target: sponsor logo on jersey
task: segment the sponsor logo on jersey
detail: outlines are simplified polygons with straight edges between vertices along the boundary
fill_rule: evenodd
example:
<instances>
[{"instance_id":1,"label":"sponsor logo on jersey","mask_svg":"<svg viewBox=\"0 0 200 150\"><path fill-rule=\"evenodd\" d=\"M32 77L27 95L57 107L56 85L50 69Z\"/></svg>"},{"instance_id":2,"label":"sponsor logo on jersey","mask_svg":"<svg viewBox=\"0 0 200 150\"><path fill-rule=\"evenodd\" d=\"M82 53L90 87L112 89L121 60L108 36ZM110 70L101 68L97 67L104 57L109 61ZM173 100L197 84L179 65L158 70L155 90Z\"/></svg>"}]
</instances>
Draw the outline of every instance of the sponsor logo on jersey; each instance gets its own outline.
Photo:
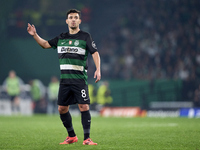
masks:
<instances>
[{"instance_id":1,"label":"sponsor logo on jersey","mask_svg":"<svg viewBox=\"0 0 200 150\"><path fill-rule=\"evenodd\" d=\"M79 45L79 41L77 39L74 43L75 46L78 46Z\"/></svg>"},{"instance_id":2,"label":"sponsor logo on jersey","mask_svg":"<svg viewBox=\"0 0 200 150\"><path fill-rule=\"evenodd\" d=\"M67 46L63 46L65 45L61 46L58 46L57 48L57 52L60 53L75 53L81 55L85 55L86 51L85 49L78 47L73 46L75 47Z\"/></svg>"},{"instance_id":3,"label":"sponsor logo on jersey","mask_svg":"<svg viewBox=\"0 0 200 150\"><path fill-rule=\"evenodd\" d=\"M73 44L72 43L72 41L69 41L69 45Z\"/></svg>"},{"instance_id":4,"label":"sponsor logo on jersey","mask_svg":"<svg viewBox=\"0 0 200 150\"><path fill-rule=\"evenodd\" d=\"M77 48L73 48L67 47L68 48L62 47L61 50L61 52L78 52L78 49Z\"/></svg>"},{"instance_id":5,"label":"sponsor logo on jersey","mask_svg":"<svg viewBox=\"0 0 200 150\"><path fill-rule=\"evenodd\" d=\"M93 40L92 45L92 47L95 49L97 49L95 42Z\"/></svg>"}]
</instances>

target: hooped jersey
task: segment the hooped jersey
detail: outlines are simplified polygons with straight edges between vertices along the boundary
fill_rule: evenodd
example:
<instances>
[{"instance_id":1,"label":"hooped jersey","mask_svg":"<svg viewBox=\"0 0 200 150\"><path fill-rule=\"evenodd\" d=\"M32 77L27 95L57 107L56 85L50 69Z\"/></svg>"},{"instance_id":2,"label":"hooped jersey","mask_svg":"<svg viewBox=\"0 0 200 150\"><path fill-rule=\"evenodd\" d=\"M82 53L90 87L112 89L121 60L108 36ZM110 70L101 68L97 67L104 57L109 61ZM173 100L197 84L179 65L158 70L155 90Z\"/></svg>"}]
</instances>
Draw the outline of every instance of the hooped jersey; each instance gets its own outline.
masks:
<instances>
[{"instance_id":1,"label":"hooped jersey","mask_svg":"<svg viewBox=\"0 0 200 150\"><path fill-rule=\"evenodd\" d=\"M60 34L60 35L48 41L48 42L55 50L57 47L57 51L60 65L61 76L60 74L60 83L63 84L87 84L87 77L88 79L87 72L87 66L88 68L87 61L88 53L92 54L97 51L97 50L96 46L89 33L88 33L81 30L76 34L69 34L69 32Z\"/></svg>"}]
</instances>

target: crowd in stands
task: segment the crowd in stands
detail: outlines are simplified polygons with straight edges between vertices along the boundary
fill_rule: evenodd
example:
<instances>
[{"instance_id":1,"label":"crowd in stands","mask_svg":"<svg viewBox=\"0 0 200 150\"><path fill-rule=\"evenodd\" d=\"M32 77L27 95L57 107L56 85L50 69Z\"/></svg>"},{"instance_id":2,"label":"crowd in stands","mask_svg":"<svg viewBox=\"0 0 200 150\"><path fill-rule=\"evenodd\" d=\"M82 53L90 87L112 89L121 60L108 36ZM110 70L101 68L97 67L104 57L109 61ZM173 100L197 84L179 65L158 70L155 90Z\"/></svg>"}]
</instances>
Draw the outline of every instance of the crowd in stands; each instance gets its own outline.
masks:
<instances>
[{"instance_id":1,"label":"crowd in stands","mask_svg":"<svg viewBox=\"0 0 200 150\"><path fill-rule=\"evenodd\" d=\"M102 68L103 76L109 78L130 80L131 79L145 79L149 80L160 79L172 79L176 80L179 79L183 80L183 99L191 99L194 92L200 82L200 14L200 1L196 0L192 1L188 0L176 0L172 1L162 0L153 1L149 0L143 0L139 1L131 1L123 11L123 12L120 16L116 16L116 22L114 22L110 31L102 40L99 47L102 60Z\"/></svg>"},{"instance_id":2,"label":"crowd in stands","mask_svg":"<svg viewBox=\"0 0 200 150\"><path fill-rule=\"evenodd\" d=\"M106 3L102 9L98 8L98 9L106 12L112 15L114 22L106 22L103 27L96 27L99 32L104 31L100 28L109 28L106 33L102 33L101 41L96 42L101 56L102 66L102 76L107 79L125 79L123 80L138 79L152 80L157 79L172 79L176 80L179 79L183 80L183 95L190 98L200 83L200 8L200 0L158 0L154 1L150 0L128 0L118 9L117 5L112 7L110 6L116 3L116 0L105 1L107 0L102 0L101 3ZM102 12L94 13L98 6L95 4L99 2L88 1L88 7L90 21L87 21L88 26L92 25L92 19L97 18L100 22L103 17L108 17L100 15ZM47 15L52 15L52 11L49 11L55 9L49 5L53 2L46 4L44 0L39 10L44 13L43 5L48 11ZM93 69L88 70L88 75L93 76L94 65L90 65ZM84 2L79 1L77 5L79 8L83 8ZM76 6L69 2L66 3L71 6ZM59 23L55 21L50 23ZM60 12L62 11L55 11L55 13ZM116 12L120 10L120 14ZM45 24L41 24L42 27ZM66 24L60 24L64 26Z\"/></svg>"},{"instance_id":3,"label":"crowd in stands","mask_svg":"<svg viewBox=\"0 0 200 150\"><path fill-rule=\"evenodd\" d=\"M200 2L196 0L192 1L188 0L176 0L172 1L162 0L154 1L148 0L146 1L143 0L139 1L132 1L126 8L121 16L117 16L116 22L114 23L112 28L102 40L99 48L101 53L103 65L103 75L109 78L116 78L129 79L133 78L140 79L174 79L191 80L198 79L200 66L200 9L199 11Z\"/></svg>"},{"instance_id":4,"label":"crowd in stands","mask_svg":"<svg viewBox=\"0 0 200 150\"><path fill-rule=\"evenodd\" d=\"M192 80L197 79L200 74L200 9L200 2L197 0L174 0L170 1L166 0L158 0L154 1L150 0L129 0L123 3L123 7L119 10L118 7L110 7L114 0L109 1L109 4L106 0L102 0L102 3L108 4L101 9L111 14L115 21L106 23L106 25L102 27L96 27L99 32L102 32L101 28L109 27L109 32L103 33L100 41L96 42L101 55L103 76L106 78L127 79L173 79ZM56 25L63 30L67 29L64 20L65 16L65 9L61 5L56 6L54 1L36 1L38 6L34 5L29 1L20 6L10 15L8 21L9 31L12 31L11 26L20 28L20 26L27 27L25 22L30 21L37 25L38 29L43 36L45 36L45 31L50 30L51 32L47 31L48 34L54 32L51 27L57 30ZM80 1L73 4L67 1L63 5L74 7L83 10L82 16L83 20L82 24L86 23L91 27L94 18L98 18L99 21L105 17L93 10L97 7L96 2L88 1L88 7L84 7L84 3ZM58 34L56 30L55 33L50 35L52 37ZM96 35L93 32L92 35ZM115 12L120 11L120 13ZM45 28L50 27L49 29Z\"/></svg>"}]
</instances>

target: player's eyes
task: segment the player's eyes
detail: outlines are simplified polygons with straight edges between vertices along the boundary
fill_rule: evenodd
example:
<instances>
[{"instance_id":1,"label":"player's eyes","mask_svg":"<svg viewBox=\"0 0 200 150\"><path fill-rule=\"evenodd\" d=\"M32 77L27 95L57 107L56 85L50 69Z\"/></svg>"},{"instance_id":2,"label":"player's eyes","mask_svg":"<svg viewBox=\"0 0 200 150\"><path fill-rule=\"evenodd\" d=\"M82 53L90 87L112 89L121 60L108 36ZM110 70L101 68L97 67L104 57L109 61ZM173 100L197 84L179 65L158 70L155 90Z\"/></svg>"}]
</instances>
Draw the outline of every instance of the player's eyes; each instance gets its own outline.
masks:
<instances>
[{"instance_id":1,"label":"player's eyes","mask_svg":"<svg viewBox=\"0 0 200 150\"><path fill-rule=\"evenodd\" d=\"M77 15L75 18L74 16L74 19L78 19ZM73 17L69 17L69 19L73 19Z\"/></svg>"}]
</instances>

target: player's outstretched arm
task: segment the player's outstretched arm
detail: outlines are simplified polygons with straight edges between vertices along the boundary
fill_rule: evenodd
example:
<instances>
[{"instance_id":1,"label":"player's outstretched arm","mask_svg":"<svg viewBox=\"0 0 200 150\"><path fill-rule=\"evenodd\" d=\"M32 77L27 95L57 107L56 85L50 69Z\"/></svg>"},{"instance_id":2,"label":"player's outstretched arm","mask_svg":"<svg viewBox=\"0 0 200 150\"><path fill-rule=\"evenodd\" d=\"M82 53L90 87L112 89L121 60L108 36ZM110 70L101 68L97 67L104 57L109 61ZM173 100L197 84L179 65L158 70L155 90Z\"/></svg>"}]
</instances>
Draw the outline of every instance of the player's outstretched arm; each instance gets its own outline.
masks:
<instances>
[{"instance_id":1,"label":"player's outstretched arm","mask_svg":"<svg viewBox=\"0 0 200 150\"><path fill-rule=\"evenodd\" d=\"M96 78L95 84L96 83L99 81L100 81L101 77L100 63L100 57L98 52L96 52L92 54L93 59L96 67L96 70L94 74L94 78Z\"/></svg>"},{"instance_id":2,"label":"player's outstretched arm","mask_svg":"<svg viewBox=\"0 0 200 150\"><path fill-rule=\"evenodd\" d=\"M28 25L27 30L29 34L33 36L33 37L39 45L43 48L51 48L50 44L47 42L49 41L47 41L42 38L37 34L36 29L34 25L30 25L28 22Z\"/></svg>"}]
</instances>

